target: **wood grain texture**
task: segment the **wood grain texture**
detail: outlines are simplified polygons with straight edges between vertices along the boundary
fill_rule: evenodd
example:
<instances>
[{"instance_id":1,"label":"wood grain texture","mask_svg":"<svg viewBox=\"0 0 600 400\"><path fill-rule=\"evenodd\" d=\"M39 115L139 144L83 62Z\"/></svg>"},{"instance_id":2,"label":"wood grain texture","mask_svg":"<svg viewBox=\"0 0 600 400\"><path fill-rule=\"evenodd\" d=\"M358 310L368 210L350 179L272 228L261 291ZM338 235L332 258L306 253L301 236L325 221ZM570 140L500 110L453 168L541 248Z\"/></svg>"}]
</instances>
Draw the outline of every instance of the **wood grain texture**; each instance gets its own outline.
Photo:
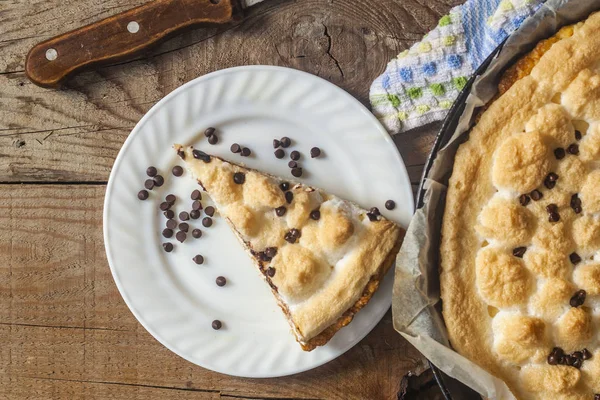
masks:
<instances>
[{"instance_id":1,"label":"wood grain texture","mask_svg":"<svg viewBox=\"0 0 600 400\"><path fill-rule=\"evenodd\" d=\"M155 341L136 321L120 297L107 266L102 239L102 207L106 181L118 151L137 121L162 97L193 78L218 69L245 64L272 64L302 69L332 81L367 105L370 81L383 71L387 61L435 26L438 19L461 0L267 0L251 10L246 20L221 28L199 29L165 42L144 58L79 75L63 90L46 90L29 83L24 73L25 54L34 44L64 32L142 4L145 0L14 0L0 4L0 144L0 265L0 389L0 399L63 399L212 398L355 399L396 399L403 375L423 370L425 360L393 330L390 314L357 346L339 358L315 370L286 378L257 380L230 377L208 371L184 361ZM437 125L395 137L416 188Z\"/></svg>"}]
</instances>

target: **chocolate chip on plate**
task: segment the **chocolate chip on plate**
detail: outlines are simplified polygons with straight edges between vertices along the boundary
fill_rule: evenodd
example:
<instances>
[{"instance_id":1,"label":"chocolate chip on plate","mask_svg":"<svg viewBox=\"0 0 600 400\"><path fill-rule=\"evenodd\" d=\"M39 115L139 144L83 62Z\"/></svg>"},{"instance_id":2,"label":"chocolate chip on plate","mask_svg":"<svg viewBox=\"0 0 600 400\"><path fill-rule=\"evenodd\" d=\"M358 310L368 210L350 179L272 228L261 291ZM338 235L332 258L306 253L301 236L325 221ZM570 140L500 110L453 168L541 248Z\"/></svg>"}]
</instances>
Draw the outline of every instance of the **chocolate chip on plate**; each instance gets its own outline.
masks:
<instances>
[{"instance_id":1,"label":"chocolate chip on plate","mask_svg":"<svg viewBox=\"0 0 600 400\"><path fill-rule=\"evenodd\" d=\"M280 140L276 139L273 139L273 148L276 149L280 147L281 145L281 144Z\"/></svg>"},{"instance_id":2,"label":"chocolate chip on plate","mask_svg":"<svg viewBox=\"0 0 600 400\"><path fill-rule=\"evenodd\" d=\"M173 210L167 210L162 214L168 219L173 219L175 216L175 214Z\"/></svg>"},{"instance_id":3,"label":"chocolate chip on plate","mask_svg":"<svg viewBox=\"0 0 600 400\"><path fill-rule=\"evenodd\" d=\"M222 328L222 324L221 321L217 320L214 320L212 323L212 327L214 330L218 330Z\"/></svg>"},{"instance_id":4,"label":"chocolate chip on plate","mask_svg":"<svg viewBox=\"0 0 600 400\"><path fill-rule=\"evenodd\" d=\"M292 203L294 197L293 192L289 191L285 193L285 198L287 203L290 204Z\"/></svg>"},{"instance_id":5,"label":"chocolate chip on plate","mask_svg":"<svg viewBox=\"0 0 600 400\"><path fill-rule=\"evenodd\" d=\"M166 221L166 227L170 229L175 229L177 227L177 223L174 219L170 219Z\"/></svg>"},{"instance_id":6,"label":"chocolate chip on plate","mask_svg":"<svg viewBox=\"0 0 600 400\"><path fill-rule=\"evenodd\" d=\"M567 151L569 154L574 155L578 155L579 153L579 145L575 144L572 144L568 146Z\"/></svg>"},{"instance_id":7,"label":"chocolate chip on plate","mask_svg":"<svg viewBox=\"0 0 600 400\"><path fill-rule=\"evenodd\" d=\"M158 172L156 168L152 166L151 166L147 168L146 172L147 176L152 177L156 176Z\"/></svg>"},{"instance_id":8,"label":"chocolate chip on plate","mask_svg":"<svg viewBox=\"0 0 600 400\"><path fill-rule=\"evenodd\" d=\"M167 238L171 238L173 235L173 230L168 228L165 228L162 232L163 237Z\"/></svg>"},{"instance_id":9,"label":"chocolate chip on plate","mask_svg":"<svg viewBox=\"0 0 600 400\"><path fill-rule=\"evenodd\" d=\"M575 252L574 252L569 255L569 258L572 264L575 265L579 264L582 260L580 256Z\"/></svg>"},{"instance_id":10,"label":"chocolate chip on plate","mask_svg":"<svg viewBox=\"0 0 600 400\"><path fill-rule=\"evenodd\" d=\"M582 135L581 131L577 130L575 130L575 136L576 140L580 140L582 139Z\"/></svg>"},{"instance_id":11,"label":"chocolate chip on plate","mask_svg":"<svg viewBox=\"0 0 600 400\"><path fill-rule=\"evenodd\" d=\"M194 149L192 152L194 158L199 159L205 162L205 163L209 163L211 161L211 157L207 154L199 150Z\"/></svg>"},{"instance_id":12,"label":"chocolate chip on plate","mask_svg":"<svg viewBox=\"0 0 600 400\"><path fill-rule=\"evenodd\" d=\"M285 151L282 149L277 149L274 153L275 157L279 159L280 159L284 158L285 154Z\"/></svg>"},{"instance_id":13,"label":"chocolate chip on plate","mask_svg":"<svg viewBox=\"0 0 600 400\"><path fill-rule=\"evenodd\" d=\"M396 204L393 200L389 200L385 202L385 208L389 210L393 210L395 208Z\"/></svg>"},{"instance_id":14,"label":"chocolate chip on plate","mask_svg":"<svg viewBox=\"0 0 600 400\"><path fill-rule=\"evenodd\" d=\"M271 267L269 267L266 272L268 276L272 278L273 277L274 277L276 272L275 268Z\"/></svg>"},{"instance_id":15,"label":"chocolate chip on plate","mask_svg":"<svg viewBox=\"0 0 600 400\"><path fill-rule=\"evenodd\" d=\"M586 298L586 294L587 294L585 290L578 290L572 297L569 302L572 307L578 307L584 304Z\"/></svg>"},{"instance_id":16,"label":"chocolate chip on plate","mask_svg":"<svg viewBox=\"0 0 600 400\"><path fill-rule=\"evenodd\" d=\"M203 226L208 228L208 227L212 226L213 222L211 218L209 217L205 217L204 219L203 217L202 224Z\"/></svg>"},{"instance_id":17,"label":"chocolate chip on plate","mask_svg":"<svg viewBox=\"0 0 600 400\"><path fill-rule=\"evenodd\" d=\"M292 169L291 172L294 177L301 177L303 173L303 172L302 168L297 167Z\"/></svg>"},{"instance_id":18,"label":"chocolate chip on plate","mask_svg":"<svg viewBox=\"0 0 600 400\"><path fill-rule=\"evenodd\" d=\"M230 150L233 153L240 153L241 151L242 150L240 145L236 143L235 143L231 145Z\"/></svg>"},{"instance_id":19,"label":"chocolate chip on plate","mask_svg":"<svg viewBox=\"0 0 600 400\"><path fill-rule=\"evenodd\" d=\"M152 190L154 188L155 184L154 180L153 179L149 179L144 182L144 187L149 190Z\"/></svg>"},{"instance_id":20,"label":"chocolate chip on plate","mask_svg":"<svg viewBox=\"0 0 600 400\"><path fill-rule=\"evenodd\" d=\"M310 212L310 218L314 220L319 220L321 215L320 211L317 209Z\"/></svg>"},{"instance_id":21,"label":"chocolate chip on plate","mask_svg":"<svg viewBox=\"0 0 600 400\"><path fill-rule=\"evenodd\" d=\"M288 148L291 144L291 139L288 137L282 137L280 141L281 143L281 147L286 148Z\"/></svg>"},{"instance_id":22,"label":"chocolate chip on plate","mask_svg":"<svg viewBox=\"0 0 600 400\"><path fill-rule=\"evenodd\" d=\"M188 214L190 214L190 218L195 220L199 218L201 214L200 211L201 210L193 210Z\"/></svg>"},{"instance_id":23,"label":"chocolate chip on plate","mask_svg":"<svg viewBox=\"0 0 600 400\"><path fill-rule=\"evenodd\" d=\"M251 150L249 148L245 147L243 148L242 148L241 152L241 156L246 157L250 156L251 154Z\"/></svg>"},{"instance_id":24,"label":"chocolate chip on plate","mask_svg":"<svg viewBox=\"0 0 600 400\"><path fill-rule=\"evenodd\" d=\"M155 186L160 187L164 184L164 180L163 176L159 175L157 175L153 178L155 185Z\"/></svg>"},{"instance_id":25,"label":"chocolate chip on plate","mask_svg":"<svg viewBox=\"0 0 600 400\"><path fill-rule=\"evenodd\" d=\"M178 231L176 235L176 238L178 241L183 243L186 239L187 238L187 234L183 231Z\"/></svg>"},{"instance_id":26,"label":"chocolate chip on plate","mask_svg":"<svg viewBox=\"0 0 600 400\"><path fill-rule=\"evenodd\" d=\"M202 235L202 231L199 229L194 229L192 232L192 236L197 239L201 237Z\"/></svg>"},{"instance_id":27,"label":"chocolate chip on plate","mask_svg":"<svg viewBox=\"0 0 600 400\"><path fill-rule=\"evenodd\" d=\"M199 265L204 263L204 259L203 256L198 254L199 255L194 256L192 259L194 262L195 263Z\"/></svg>"},{"instance_id":28,"label":"chocolate chip on plate","mask_svg":"<svg viewBox=\"0 0 600 400\"><path fill-rule=\"evenodd\" d=\"M174 247L173 244L169 243L164 243L162 244L164 251L169 252L171 252L172 251Z\"/></svg>"},{"instance_id":29,"label":"chocolate chip on plate","mask_svg":"<svg viewBox=\"0 0 600 400\"><path fill-rule=\"evenodd\" d=\"M206 214L207 215L211 217L213 216L215 212L215 208L211 206L207 206L204 211Z\"/></svg>"},{"instance_id":30,"label":"chocolate chip on plate","mask_svg":"<svg viewBox=\"0 0 600 400\"><path fill-rule=\"evenodd\" d=\"M218 136L215 134L213 134L208 137L208 143L212 145L214 145L218 143Z\"/></svg>"},{"instance_id":31,"label":"chocolate chip on plate","mask_svg":"<svg viewBox=\"0 0 600 400\"><path fill-rule=\"evenodd\" d=\"M276 215L280 217L285 215L287 210L285 206L280 206L275 209Z\"/></svg>"},{"instance_id":32,"label":"chocolate chip on plate","mask_svg":"<svg viewBox=\"0 0 600 400\"><path fill-rule=\"evenodd\" d=\"M160 210L165 211L166 211L171 208L172 204L168 202L164 201L166 202L162 202L159 206Z\"/></svg>"},{"instance_id":33,"label":"chocolate chip on plate","mask_svg":"<svg viewBox=\"0 0 600 400\"><path fill-rule=\"evenodd\" d=\"M524 258L523 257L527 250L527 247L518 247L513 249L513 256L520 258Z\"/></svg>"},{"instance_id":34,"label":"chocolate chip on plate","mask_svg":"<svg viewBox=\"0 0 600 400\"><path fill-rule=\"evenodd\" d=\"M226 285L227 281L225 277L221 276L220 276L216 278L216 282L217 286L222 287Z\"/></svg>"},{"instance_id":35,"label":"chocolate chip on plate","mask_svg":"<svg viewBox=\"0 0 600 400\"><path fill-rule=\"evenodd\" d=\"M234 183L238 184L239 185L243 184L245 181L245 174L240 172L236 172L235 174L234 172L233 179Z\"/></svg>"},{"instance_id":36,"label":"chocolate chip on plate","mask_svg":"<svg viewBox=\"0 0 600 400\"><path fill-rule=\"evenodd\" d=\"M530 194L531 199L535 200L533 201L539 201L542 197L543 199L543 195L539 190L535 189L537 190L533 190Z\"/></svg>"},{"instance_id":37,"label":"chocolate chip on plate","mask_svg":"<svg viewBox=\"0 0 600 400\"><path fill-rule=\"evenodd\" d=\"M185 211L183 211L179 213L179 219L183 221L185 221L189 220L189 213Z\"/></svg>"},{"instance_id":38,"label":"chocolate chip on plate","mask_svg":"<svg viewBox=\"0 0 600 400\"><path fill-rule=\"evenodd\" d=\"M293 160L288 162L288 167L292 169L297 168L298 166L297 162Z\"/></svg>"},{"instance_id":39,"label":"chocolate chip on plate","mask_svg":"<svg viewBox=\"0 0 600 400\"><path fill-rule=\"evenodd\" d=\"M295 161L298 161L300 159L300 155L301 156L299 151L298 151L295 150L290 153L290 158Z\"/></svg>"},{"instance_id":40,"label":"chocolate chip on plate","mask_svg":"<svg viewBox=\"0 0 600 400\"><path fill-rule=\"evenodd\" d=\"M287 182L281 182L279 186L281 190L285 192L289 190L289 183Z\"/></svg>"},{"instance_id":41,"label":"chocolate chip on plate","mask_svg":"<svg viewBox=\"0 0 600 400\"><path fill-rule=\"evenodd\" d=\"M531 197L530 196L526 194L521 194L523 195L519 196L519 201L522 206L526 206L530 203L531 199Z\"/></svg>"},{"instance_id":42,"label":"chocolate chip on plate","mask_svg":"<svg viewBox=\"0 0 600 400\"><path fill-rule=\"evenodd\" d=\"M182 167L178 165L177 165L172 168L172 174L177 177L178 177L182 176L184 171Z\"/></svg>"},{"instance_id":43,"label":"chocolate chip on plate","mask_svg":"<svg viewBox=\"0 0 600 400\"><path fill-rule=\"evenodd\" d=\"M199 201L197 200L192 203L192 209L195 210L200 210L204 207L202 207L202 203Z\"/></svg>"},{"instance_id":44,"label":"chocolate chip on plate","mask_svg":"<svg viewBox=\"0 0 600 400\"><path fill-rule=\"evenodd\" d=\"M166 202L170 203L171 205L175 203L176 201L176 196L172 194L170 194L165 197Z\"/></svg>"},{"instance_id":45,"label":"chocolate chip on plate","mask_svg":"<svg viewBox=\"0 0 600 400\"><path fill-rule=\"evenodd\" d=\"M216 130L214 127L210 127L205 130L204 135L207 137L209 137L215 134Z\"/></svg>"},{"instance_id":46,"label":"chocolate chip on plate","mask_svg":"<svg viewBox=\"0 0 600 400\"><path fill-rule=\"evenodd\" d=\"M312 147L310 151L311 158L316 158L320 156L321 155L321 151L320 148L316 147Z\"/></svg>"},{"instance_id":47,"label":"chocolate chip on plate","mask_svg":"<svg viewBox=\"0 0 600 400\"><path fill-rule=\"evenodd\" d=\"M189 224L184 222L179 224L179 229L182 231L187 233L189 229Z\"/></svg>"},{"instance_id":48,"label":"chocolate chip on plate","mask_svg":"<svg viewBox=\"0 0 600 400\"><path fill-rule=\"evenodd\" d=\"M562 148L556 148L554 151L555 158L558 160L559 160L563 159L566 155L566 153L564 149Z\"/></svg>"},{"instance_id":49,"label":"chocolate chip on plate","mask_svg":"<svg viewBox=\"0 0 600 400\"><path fill-rule=\"evenodd\" d=\"M149 194L147 190L142 190L138 192L138 199L140 200L144 200L148 199L149 195Z\"/></svg>"},{"instance_id":50,"label":"chocolate chip on plate","mask_svg":"<svg viewBox=\"0 0 600 400\"><path fill-rule=\"evenodd\" d=\"M194 190L191 194L191 199L194 200L201 200L202 198L201 192L198 190Z\"/></svg>"}]
</instances>

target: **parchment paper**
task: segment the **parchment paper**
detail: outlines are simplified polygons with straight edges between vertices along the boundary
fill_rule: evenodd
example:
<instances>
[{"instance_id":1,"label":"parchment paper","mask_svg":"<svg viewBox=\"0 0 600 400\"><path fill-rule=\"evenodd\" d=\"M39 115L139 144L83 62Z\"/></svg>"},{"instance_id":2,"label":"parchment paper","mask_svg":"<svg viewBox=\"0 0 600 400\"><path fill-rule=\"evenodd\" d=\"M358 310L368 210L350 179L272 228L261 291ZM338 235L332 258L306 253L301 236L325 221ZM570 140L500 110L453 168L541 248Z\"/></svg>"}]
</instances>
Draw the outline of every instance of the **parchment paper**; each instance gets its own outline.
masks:
<instances>
[{"instance_id":1,"label":"parchment paper","mask_svg":"<svg viewBox=\"0 0 600 400\"><path fill-rule=\"evenodd\" d=\"M516 399L505 383L485 371L450 348L446 330L439 307L435 307L440 300L439 285L439 253L441 226L445 203L445 196L456 152L472 124L474 110L490 101L497 91L497 81L504 68L533 47L541 40L551 36L561 27L584 19L593 12L600 9L600 0L548 0L535 15L524 22L520 29L508 38L502 50L484 73L475 79L456 130L447 145L439 151L425 182L426 193L423 207L417 210L410 224L396 263L393 302L393 319L395 329L420 351L435 365L450 376L466 384L487 398L501 400Z\"/></svg>"}]
</instances>

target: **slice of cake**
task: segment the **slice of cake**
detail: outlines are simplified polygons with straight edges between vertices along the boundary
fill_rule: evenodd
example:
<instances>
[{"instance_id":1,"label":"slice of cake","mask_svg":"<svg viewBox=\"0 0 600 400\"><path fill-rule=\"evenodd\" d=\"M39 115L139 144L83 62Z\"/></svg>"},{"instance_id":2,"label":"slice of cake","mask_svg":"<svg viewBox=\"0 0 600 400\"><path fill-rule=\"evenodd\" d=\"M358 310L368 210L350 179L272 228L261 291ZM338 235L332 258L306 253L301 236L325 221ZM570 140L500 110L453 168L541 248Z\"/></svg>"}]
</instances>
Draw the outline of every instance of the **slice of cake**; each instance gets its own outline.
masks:
<instances>
[{"instance_id":1,"label":"slice of cake","mask_svg":"<svg viewBox=\"0 0 600 400\"><path fill-rule=\"evenodd\" d=\"M382 217L376 209L367 211L350 202L299 183L294 183L234 164L190 147L175 145L176 150L200 185L204 188L254 261L265 280L269 285L297 340L305 351L309 351L328 342L338 330L350 323L354 316L372 297L384 275L393 263L405 232L394 223Z\"/></svg>"}]
</instances>

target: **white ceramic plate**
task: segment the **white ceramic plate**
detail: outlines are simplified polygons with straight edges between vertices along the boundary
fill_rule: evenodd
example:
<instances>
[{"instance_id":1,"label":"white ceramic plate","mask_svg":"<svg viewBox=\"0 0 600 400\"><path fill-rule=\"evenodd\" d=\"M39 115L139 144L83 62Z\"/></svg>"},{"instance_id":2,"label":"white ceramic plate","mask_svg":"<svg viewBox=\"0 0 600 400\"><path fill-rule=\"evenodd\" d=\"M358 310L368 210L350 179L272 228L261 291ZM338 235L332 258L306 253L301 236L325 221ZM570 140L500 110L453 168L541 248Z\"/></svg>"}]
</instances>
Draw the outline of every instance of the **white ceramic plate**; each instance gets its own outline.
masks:
<instances>
[{"instance_id":1,"label":"white ceramic plate","mask_svg":"<svg viewBox=\"0 0 600 400\"><path fill-rule=\"evenodd\" d=\"M104 237L108 260L116 283L125 301L138 320L158 341L183 358L203 367L226 374L247 377L272 377L288 375L317 367L339 356L356 344L375 326L390 306L393 280L390 272L368 305L325 346L310 352L303 352L290 333L288 325L267 286L224 221L216 214L212 228L202 228L201 219L189 221L191 228L200 227L204 234L199 240L189 236L184 244L160 236L166 220L157 207L170 192L178 197L174 212L191 211L190 193L199 186L186 174L178 179L171 174L172 165L182 164L171 147L174 143L191 144L210 153L277 175L291 177L287 158L279 160L273 156L272 139L290 136L295 144L288 150L297 149L302 153L301 163L305 171L302 181L367 207L378 206L387 217L406 227L413 212L413 197L410 182L401 157L385 130L364 106L343 90L320 78L292 69L263 66L248 66L219 71L189 82L164 98L147 113L130 134L117 158L108 183L104 212ZM166 182L162 187L153 189L147 201L137 200L137 194L147 177L145 171L149 165L156 166ZM219 143L213 147L208 144L202 132L210 125L218 128ZM228 147L235 142L252 149L252 157L244 158L230 152ZM319 146L325 154L319 159L310 159L308 153L312 146ZM396 200L397 208L390 212L382 206L387 199ZM161 245L168 240L176 246L172 253L164 253ZM216 276L226 276L228 285L219 288L215 283ZM191 261L196 253L204 256L205 264L197 265ZM212 330L211 322L216 319L223 321L223 329ZM204 194L203 206L211 203Z\"/></svg>"}]
</instances>

